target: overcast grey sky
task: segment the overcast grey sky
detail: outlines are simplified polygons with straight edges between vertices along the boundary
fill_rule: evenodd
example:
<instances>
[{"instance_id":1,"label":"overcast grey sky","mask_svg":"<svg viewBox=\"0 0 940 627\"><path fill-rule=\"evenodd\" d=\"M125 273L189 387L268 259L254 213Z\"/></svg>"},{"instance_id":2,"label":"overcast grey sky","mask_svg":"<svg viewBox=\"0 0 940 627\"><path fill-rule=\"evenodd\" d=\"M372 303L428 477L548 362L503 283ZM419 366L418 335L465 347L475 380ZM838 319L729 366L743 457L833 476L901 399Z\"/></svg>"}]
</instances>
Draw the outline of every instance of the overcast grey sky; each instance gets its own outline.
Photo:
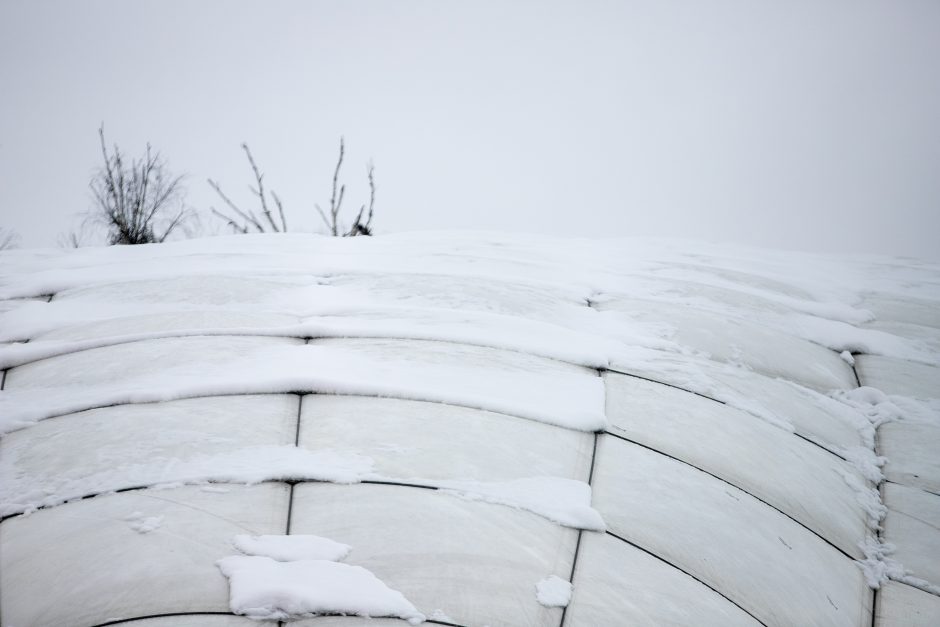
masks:
<instances>
[{"instance_id":1,"label":"overcast grey sky","mask_svg":"<svg viewBox=\"0 0 940 627\"><path fill-rule=\"evenodd\" d=\"M100 160L96 129L103 120L109 140L134 156L150 141L178 172L188 173L188 203L204 213L217 200L204 180L210 176L246 206L250 172L238 145L247 140L297 230L317 229L314 202L327 203L339 136L346 135L349 210L366 199L365 163L374 158L379 189L375 227L379 233L431 228L477 228L579 235L663 235L832 252L876 252L940 259L940 3L935 0L673 1L621 2L207 1L167 2L0 0L0 225L17 229L25 246L53 245L89 205L88 178Z\"/></svg>"}]
</instances>

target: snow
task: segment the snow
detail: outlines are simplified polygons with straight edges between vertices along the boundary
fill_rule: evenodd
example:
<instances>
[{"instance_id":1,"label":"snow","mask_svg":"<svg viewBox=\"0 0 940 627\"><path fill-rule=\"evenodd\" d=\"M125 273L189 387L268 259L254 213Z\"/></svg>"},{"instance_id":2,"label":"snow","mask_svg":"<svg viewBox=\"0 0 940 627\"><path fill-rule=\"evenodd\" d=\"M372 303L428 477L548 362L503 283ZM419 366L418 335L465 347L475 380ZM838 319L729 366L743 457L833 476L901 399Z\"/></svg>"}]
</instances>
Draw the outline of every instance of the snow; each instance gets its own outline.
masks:
<instances>
[{"instance_id":1,"label":"snow","mask_svg":"<svg viewBox=\"0 0 940 627\"><path fill-rule=\"evenodd\" d=\"M449 481L426 482L430 485L435 485L445 492L462 498L509 506L529 511L567 527L603 532L606 528L603 518L591 505L591 487L586 483L570 479L553 477L532 477L503 482Z\"/></svg>"},{"instance_id":2,"label":"snow","mask_svg":"<svg viewBox=\"0 0 940 627\"><path fill-rule=\"evenodd\" d=\"M363 395L442 402L499 412L578 430L593 431L605 428L603 384L598 376L485 370L454 365L444 367L413 363L389 363L340 348L311 345L262 347L207 371L198 361L164 369L156 376L129 376L121 382L102 382L97 385L51 385L38 390L16 389L0 392L0 433L22 428L36 421L98 407L128 403L146 403L217 395L309 392L314 393Z\"/></svg>"},{"instance_id":3,"label":"snow","mask_svg":"<svg viewBox=\"0 0 940 627\"><path fill-rule=\"evenodd\" d=\"M141 534L147 534L161 527L164 521L164 516L145 516L142 512L136 511L127 516L125 519L129 524L130 528Z\"/></svg>"},{"instance_id":4,"label":"snow","mask_svg":"<svg viewBox=\"0 0 940 627\"><path fill-rule=\"evenodd\" d=\"M869 586L873 589L878 589L889 581L897 581L919 589L934 595L940 595L940 586L914 576L899 562L891 557L897 549L892 543L883 542L872 536L868 536L858 544L865 554L865 559L855 561L862 571Z\"/></svg>"},{"instance_id":5,"label":"snow","mask_svg":"<svg viewBox=\"0 0 940 627\"><path fill-rule=\"evenodd\" d=\"M218 568L229 579L231 612L257 620L283 620L327 614L339 614L369 617L399 617L414 625L423 622L426 618L399 592L391 589L365 568L329 561L308 559L283 562L260 556L231 556L217 561Z\"/></svg>"},{"instance_id":6,"label":"snow","mask_svg":"<svg viewBox=\"0 0 940 627\"><path fill-rule=\"evenodd\" d=\"M233 546L244 554L265 557L278 561L315 560L341 561L347 556L351 548L347 545L339 543L329 539L313 535L268 535L254 536L240 533L233 538Z\"/></svg>"},{"instance_id":7,"label":"snow","mask_svg":"<svg viewBox=\"0 0 940 627\"><path fill-rule=\"evenodd\" d=\"M536 594L538 602L542 605L548 607L567 607L570 601L572 592L572 584L556 575L552 575L536 583Z\"/></svg>"},{"instance_id":8,"label":"snow","mask_svg":"<svg viewBox=\"0 0 940 627\"><path fill-rule=\"evenodd\" d=\"M0 517L59 504L91 494L98 494L143 486L164 485L204 484L208 482L254 484L271 480L314 480L341 483L354 483L371 474L372 462L370 458L353 453L326 450L312 451L292 446L249 446L228 452L185 459L146 459L134 464L106 468L92 474L75 477L58 476L50 478L48 483L36 484L29 476L13 475L0 485Z\"/></svg>"},{"instance_id":9,"label":"snow","mask_svg":"<svg viewBox=\"0 0 940 627\"><path fill-rule=\"evenodd\" d=\"M460 498L492 505L508 521L538 516L570 529L601 532L608 528L724 590L767 623L800 623L805 609L786 606L802 597L815 614L863 606L855 579L876 587L891 579L936 592L938 582L914 578L890 549L900 539L878 538L887 511L877 488L892 465L926 453L908 446L877 454L880 427L940 425L940 401L931 387L940 364L936 311L940 310L940 266L868 255L849 258L648 239L572 240L482 233L426 233L340 240L299 234L222 237L141 247L0 253L0 516L25 513L112 491L194 484L204 497L230 499L233 485L283 480L346 483L397 482L436 488L421 491L428 508ZM231 611L261 620L342 613L420 621L425 617L365 568L340 562L350 546L312 535L264 535L284 528L239 526L244 532L231 541L240 554L217 562L229 580ZM704 446L694 454L653 442L643 444L687 463L593 433L612 429L607 417L611 399L603 376L605 368L707 396L741 412L733 436L753 452L760 433L768 444L787 441L830 461L832 481L804 482L808 498L772 500L767 495L790 493L771 484L801 476L757 464L739 464L726 478L734 488L688 466L712 467ZM258 406L200 415L209 406L182 411L158 446L136 446L147 437L148 419L168 424L166 401L260 395ZM164 526L179 524L134 502L111 516L135 541L152 545L177 541ZM594 485L585 482L588 465L512 465L500 461L509 449L545 456L553 447L578 447L583 462L594 440ZM355 404L329 419L302 405L296 413L296 394L337 395L376 402ZM69 447L70 431L56 442L57 422L75 421L93 434L47 470L36 469L46 454ZM543 578L531 603L564 608L571 599L571 583L556 576ZM473 595L437 597L421 607L445 606L454 623L481 624L471 608ZM485 445L519 422L540 429L538 445L509 437L502 447ZM694 431L673 414L660 418L670 442L695 440ZM812 503L839 502L826 513L839 523L820 528L805 522ZM560 563L558 555L519 578L526 586ZM862 573L799 523L857 557ZM392 569L402 557L375 550L374 563ZM382 421L381 437L370 443L355 432ZM425 409L431 404L465 412L453 420ZM227 428L231 416L258 423L258 429ZM164 408L165 416L127 411L128 406ZM773 503L780 513L738 491L740 487ZM291 404L264 411L271 394ZM434 467L459 454L459 462L438 473ZM625 409L616 424L641 422ZM791 455L792 463L810 467L810 456ZM646 582L628 581L641 595ZM866 385L856 388L852 366ZM108 615L88 619L89 624L107 622ZM420 437L408 433L434 423ZM708 552L706 568L695 557Z\"/></svg>"}]
</instances>

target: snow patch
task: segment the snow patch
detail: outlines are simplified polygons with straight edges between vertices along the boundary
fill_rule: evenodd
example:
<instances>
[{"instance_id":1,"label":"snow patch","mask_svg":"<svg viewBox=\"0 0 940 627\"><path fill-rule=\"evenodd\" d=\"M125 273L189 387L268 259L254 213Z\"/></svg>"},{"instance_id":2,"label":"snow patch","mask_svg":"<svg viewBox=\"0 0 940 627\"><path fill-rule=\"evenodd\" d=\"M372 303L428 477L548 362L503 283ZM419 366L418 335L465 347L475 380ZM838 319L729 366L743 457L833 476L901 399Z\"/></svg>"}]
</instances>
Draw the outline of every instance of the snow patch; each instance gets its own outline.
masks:
<instances>
[{"instance_id":1,"label":"snow patch","mask_svg":"<svg viewBox=\"0 0 940 627\"><path fill-rule=\"evenodd\" d=\"M836 351L887 356L933 365L940 364L937 356L925 343L900 337L880 330L856 327L844 322L806 316L793 316L784 325L788 332Z\"/></svg>"},{"instance_id":2,"label":"snow patch","mask_svg":"<svg viewBox=\"0 0 940 627\"><path fill-rule=\"evenodd\" d=\"M29 512L39 508L57 505L76 498L134 487L178 486L188 484L210 484L202 489L218 489L210 483L230 483L253 484L271 480L315 480L339 483L355 483L371 473L373 466L372 459L361 455L328 450L310 451L306 449L286 445L245 447L221 454L200 456L184 460L159 458L130 465L106 469L94 474L75 478L54 477L55 484L36 485L29 475L15 474L0 483L0 516Z\"/></svg>"},{"instance_id":3,"label":"snow patch","mask_svg":"<svg viewBox=\"0 0 940 627\"><path fill-rule=\"evenodd\" d=\"M856 564L860 567L870 588L877 589L890 580L904 583L936 595L940 595L940 587L912 575L902 564L890 557L897 548L892 544L883 542L872 536L868 536L864 541L857 543L866 557L862 560L856 560Z\"/></svg>"},{"instance_id":4,"label":"snow patch","mask_svg":"<svg viewBox=\"0 0 940 627\"><path fill-rule=\"evenodd\" d=\"M390 588L365 568L324 560L302 560L283 562L260 556L230 556L215 562L222 573L229 579L230 593L230 609L236 614L259 620L287 620L327 614L355 615L365 617L395 617L404 619L414 626L426 619L401 593Z\"/></svg>"},{"instance_id":5,"label":"snow patch","mask_svg":"<svg viewBox=\"0 0 940 627\"><path fill-rule=\"evenodd\" d=\"M567 607L570 601L573 587L571 583L555 575L552 575L536 583L536 594L538 602L542 605L548 607Z\"/></svg>"},{"instance_id":6,"label":"snow patch","mask_svg":"<svg viewBox=\"0 0 940 627\"><path fill-rule=\"evenodd\" d=\"M875 531L879 530L881 523L884 519L887 513L887 508L882 502L878 490L865 484L853 473L842 470L841 474L845 482L854 491L857 501L866 515L867 520L867 524L870 530Z\"/></svg>"},{"instance_id":7,"label":"snow patch","mask_svg":"<svg viewBox=\"0 0 940 627\"><path fill-rule=\"evenodd\" d=\"M22 428L39 420L98 407L131 403L158 402L215 395L311 392L315 393L363 395L447 403L512 415L576 430L597 431L608 427L604 409L604 386L600 378L590 373L508 371L465 366L386 361L367 357L348 349L311 345L263 347L224 364L214 364L210 367L198 362L165 369L155 376L130 376L122 381L91 386L68 385L31 389L0 391L0 433Z\"/></svg>"},{"instance_id":8,"label":"snow patch","mask_svg":"<svg viewBox=\"0 0 940 627\"><path fill-rule=\"evenodd\" d=\"M233 543L235 548L247 555L267 557L277 561L318 560L341 561L348 555L351 547L317 535L253 535L242 534L234 536Z\"/></svg>"},{"instance_id":9,"label":"snow patch","mask_svg":"<svg viewBox=\"0 0 940 627\"><path fill-rule=\"evenodd\" d=\"M144 516L140 511L135 511L123 519L128 522L131 529L141 534L147 534L161 527L164 521L164 516Z\"/></svg>"},{"instance_id":10,"label":"snow patch","mask_svg":"<svg viewBox=\"0 0 940 627\"><path fill-rule=\"evenodd\" d=\"M591 507L591 488L587 483L570 479L554 477L532 477L500 482L456 481L429 481L427 485L435 485L445 492L462 498L509 506L529 511L561 525L574 528L601 532L606 531L606 524L598 511Z\"/></svg>"}]
</instances>

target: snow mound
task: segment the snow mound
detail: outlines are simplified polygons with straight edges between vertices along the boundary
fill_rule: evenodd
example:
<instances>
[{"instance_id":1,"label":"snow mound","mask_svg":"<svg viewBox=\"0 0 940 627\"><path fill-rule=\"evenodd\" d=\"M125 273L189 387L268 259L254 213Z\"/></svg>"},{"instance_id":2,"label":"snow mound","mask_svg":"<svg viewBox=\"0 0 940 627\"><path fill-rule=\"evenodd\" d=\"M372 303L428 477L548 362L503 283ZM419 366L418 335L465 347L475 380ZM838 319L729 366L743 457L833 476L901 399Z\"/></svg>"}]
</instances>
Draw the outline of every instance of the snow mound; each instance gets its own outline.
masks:
<instances>
[{"instance_id":1,"label":"snow mound","mask_svg":"<svg viewBox=\"0 0 940 627\"><path fill-rule=\"evenodd\" d=\"M356 615L366 617L395 617L404 619L415 626L426 619L401 593L390 588L364 568L325 560L302 560L283 562L260 556L231 556L217 561L218 568L229 579L231 612L257 620L285 620L328 614Z\"/></svg>"}]
</instances>

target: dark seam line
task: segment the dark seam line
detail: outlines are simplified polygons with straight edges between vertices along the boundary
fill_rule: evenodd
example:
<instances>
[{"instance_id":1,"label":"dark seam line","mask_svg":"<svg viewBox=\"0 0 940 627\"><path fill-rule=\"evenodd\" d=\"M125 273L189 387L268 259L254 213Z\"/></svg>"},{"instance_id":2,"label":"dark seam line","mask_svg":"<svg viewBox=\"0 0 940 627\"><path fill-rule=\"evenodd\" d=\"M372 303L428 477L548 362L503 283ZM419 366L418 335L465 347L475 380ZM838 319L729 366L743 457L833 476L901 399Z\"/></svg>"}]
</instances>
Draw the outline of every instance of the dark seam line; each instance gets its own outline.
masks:
<instances>
[{"instance_id":1,"label":"dark seam line","mask_svg":"<svg viewBox=\"0 0 940 627\"><path fill-rule=\"evenodd\" d=\"M549 360L563 364L571 365L589 370L607 370L607 368L596 368L584 364L513 348L499 347L487 344L441 339L433 339L409 337L397 337L361 335L321 336L314 337L285 334L252 334L214 333L193 333L178 335L168 335L157 337L135 339L66 351L16 364L16 366L27 365L67 355L80 353L97 349L128 345L143 342L170 339L203 338L209 337L230 338L280 338L304 340L307 345L311 339L331 340L356 339L425 342L435 342L483 348L515 353Z\"/></svg>"},{"instance_id":2,"label":"dark seam line","mask_svg":"<svg viewBox=\"0 0 940 627\"><path fill-rule=\"evenodd\" d=\"M735 484L711 472L684 460L618 434L609 431L605 431L606 434L646 449L693 468L743 492L788 518L816 536L851 560L856 561L856 558L852 556L816 531L809 527L805 524L762 498Z\"/></svg>"},{"instance_id":3,"label":"dark seam line","mask_svg":"<svg viewBox=\"0 0 940 627\"><path fill-rule=\"evenodd\" d=\"M830 449L823 445L811 439L806 436L794 431L792 434L810 444L819 448L828 453L833 455L843 461L848 461L846 457L839 453Z\"/></svg>"},{"instance_id":4,"label":"dark seam line","mask_svg":"<svg viewBox=\"0 0 940 627\"><path fill-rule=\"evenodd\" d=\"M630 373L607 367L600 369L606 371L655 383L693 394L709 400L723 405L727 405L727 403L702 393L687 389L677 385Z\"/></svg>"},{"instance_id":5,"label":"dark seam line","mask_svg":"<svg viewBox=\"0 0 940 627\"><path fill-rule=\"evenodd\" d=\"M440 488L436 486L394 481L370 480L361 480L359 484L378 485L386 485L433 490L439 490ZM318 482L321 483L329 483L327 482Z\"/></svg>"},{"instance_id":6,"label":"dark seam line","mask_svg":"<svg viewBox=\"0 0 940 627\"><path fill-rule=\"evenodd\" d=\"M204 338L216 337L221 338L272 338L305 340L310 338L286 334L256 334L210 333L204 332L198 332L175 335L165 335L153 337L133 339L94 346L65 351L16 364L16 366L28 365L60 357L101 349L152 341L175 339ZM106 340L109 338L105 337L98 339Z\"/></svg>"},{"instance_id":7,"label":"dark seam line","mask_svg":"<svg viewBox=\"0 0 940 627\"><path fill-rule=\"evenodd\" d=\"M328 393L311 390L291 390L282 392L268 392L260 391L205 394L199 394L191 396L183 396L169 400L158 400L139 402L120 402L96 405L39 419L22 428L28 428L34 424L78 414L94 410L135 405L147 405L197 399L212 398L222 398L244 396L265 396L270 395L301 394L305 395L314 394L329 396L341 396L363 398L372 398L405 401L423 402L487 412L522 420L537 422L569 431L584 432L580 430L547 423L530 418L489 409L484 409L477 406L448 402L398 396L385 396L374 394L356 393L346 392L339 394ZM14 429L11 433L22 429Z\"/></svg>"},{"instance_id":8,"label":"dark seam line","mask_svg":"<svg viewBox=\"0 0 940 627\"><path fill-rule=\"evenodd\" d=\"M286 522L285 531L285 535L290 535L291 533L292 511L293 507L294 487L297 484L293 482L289 484L289 498Z\"/></svg>"},{"instance_id":9,"label":"dark seam line","mask_svg":"<svg viewBox=\"0 0 940 627\"><path fill-rule=\"evenodd\" d=\"M725 405L733 409L737 408L722 401L701 393L695 392L679 386L638 375L607 368L607 371L622 375L639 379L658 384L693 394L720 404ZM847 462L845 457L833 451L805 436L793 430L792 434L821 449Z\"/></svg>"},{"instance_id":10,"label":"dark seam line","mask_svg":"<svg viewBox=\"0 0 940 627\"><path fill-rule=\"evenodd\" d=\"M940 496L940 493L921 487L906 484L888 479L884 479L883 482L892 484L897 485L911 489L925 492L934 496Z\"/></svg>"},{"instance_id":11,"label":"dark seam line","mask_svg":"<svg viewBox=\"0 0 940 627\"><path fill-rule=\"evenodd\" d=\"M872 594L871 617L871 626L875 627L876 623L876 612L880 597L879 592L879 588L874 588ZM876 457L879 452L878 431L878 425L873 428L873 452ZM877 489L880 503L884 506L884 476L882 472L882 481L877 485ZM882 530L883 524L878 524L875 529L876 542L881 543L883 534ZM852 369L859 387L861 387L861 383L854 363Z\"/></svg>"},{"instance_id":12,"label":"dark seam line","mask_svg":"<svg viewBox=\"0 0 940 627\"><path fill-rule=\"evenodd\" d=\"M579 529L572 563L569 578L569 582L573 585L584 529ZM590 485L593 479L594 469L597 449L598 433L594 433L593 447L589 474L588 485ZM568 607L571 603L569 598L569 604L562 609L562 613L559 624L562 627L565 625Z\"/></svg>"},{"instance_id":13,"label":"dark seam line","mask_svg":"<svg viewBox=\"0 0 940 627\"><path fill-rule=\"evenodd\" d=\"M854 364L852 364L851 367L857 386L858 387L862 387L862 386L858 372Z\"/></svg>"},{"instance_id":14,"label":"dark seam line","mask_svg":"<svg viewBox=\"0 0 940 627\"><path fill-rule=\"evenodd\" d=\"M940 593L934 592L929 590L925 590L915 585L901 581L893 579L889 579L891 582L907 586L917 590L924 593L940 598ZM876 594L880 589L875 589Z\"/></svg>"},{"instance_id":15,"label":"dark seam line","mask_svg":"<svg viewBox=\"0 0 940 627\"><path fill-rule=\"evenodd\" d=\"M12 366L7 368L3 369L2 380L0 383L0 391L5 390L5 379L6 381L8 371L16 367L17 366ZM28 338L22 342L24 344L29 343L30 339Z\"/></svg>"},{"instance_id":16,"label":"dark seam line","mask_svg":"<svg viewBox=\"0 0 940 627\"><path fill-rule=\"evenodd\" d=\"M293 504L294 496L294 487L297 482L291 482L289 486L289 498L286 523L285 535L290 535L291 533ZM298 407L295 428L295 433L294 446L297 448L299 440L300 425L303 402L304 395L298 393Z\"/></svg>"},{"instance_id":17,"label":"dark seam line","mask_svg":"<svg viewBox=\"0 0 940 627\"><path fill-rule=\"evenodd\" d=\"M209 611L182 612L153 614L123 619L119 619L93 625L92 627L105 627L156 618L184 616L240 616L231 612ZM423 622L430 624L443 625L449 627L466 627L460 624L441 621L433 619L427 619ZM325 613L319 614L314 617L336 617L363 618L354 615L334 614ZM395 619L398 617L388 616L375 616L374 618L388 618ZM283 620L278 622L283 625Z\"/></svg>"},{"instance_id":18,"label":"dark seam line","mask_svg":"<svg viewBox=\"0 0 940 627\"><path fill-rule=\"evenodd\" d=\"M753 614L716 588L710 585L700 578L663 557L631 541L608 530L605 533L657 559L692 578L719 595L740 609L764 627L768 627L766 624Z\"/></svg>"},{"instance_id":19,"label":"dark seam line","mask_svg":"<svg viewBox=\"0 0 940 627\"><path fill-rule=\"evenodd\" d=\"M317 484L354 485L364 484L415 488L431 490L439 490L438 486L415 484L395 481L367 480L351 483L339 483L331 481L312 479L269 479L262 481L248 484L243 482L231 481L206 481L205 484L216 485L250 486L274 483L282 483L289 486L300 484L312 483ZM91 493L71 498L64 502L53 505L46 505L38 507L30 511L31 514L40 511L54 508L75 502L113 494L151 489L162 484L156 483L155 484L126 487L117 489ZM24 514L20 512L0 517L0 524L9 519L20 517ZM180 487L204 485L200 483L185 483Z\"/></svg>"},{"instance_id":20,"label":"dark seam line","mask_svg":"<svg viewBox=\"0 0 940 627\"><path fill-rule=\"evenodd\" d=\"M298 404L297 417L295 427L295 431L294 446L297 447L299 446L299 439L301 427L301 420L303 401L306 394L304 393L297 393L298 399Z\"/></svg>"},{"instance_id":21,"label":"dark seam line","mask_svg":"<svg viewBox=\"0 0 940 627\"><path fill-rule=\"evenodd\" d=\"M106 627L112 625L122 624L142 620L146 620L154 618L185 616L202 616L213 615L236 616L233 612L210 611L195 611L191 612L185 612L163 613L147 615L123 619L119 619L93 625L92 627Z\"/></svg>"},{"instance_id":22,"label":"dark seam line","mask_svg":"<svg viewBox=\"0 0 940 627\"><path fill-rule=\"evenodd\" d=\"M871 627L876 627L876 615L879 599L879 588L874 588L872 591L871 614ZM877 541L880 543L882 535L881 532L881 524L875 531ZM880 484L878 487L879 498L883 504L884 502ZM876 431L876 438L877 436L877 429Z\"/></svg>"}]
</instances>

